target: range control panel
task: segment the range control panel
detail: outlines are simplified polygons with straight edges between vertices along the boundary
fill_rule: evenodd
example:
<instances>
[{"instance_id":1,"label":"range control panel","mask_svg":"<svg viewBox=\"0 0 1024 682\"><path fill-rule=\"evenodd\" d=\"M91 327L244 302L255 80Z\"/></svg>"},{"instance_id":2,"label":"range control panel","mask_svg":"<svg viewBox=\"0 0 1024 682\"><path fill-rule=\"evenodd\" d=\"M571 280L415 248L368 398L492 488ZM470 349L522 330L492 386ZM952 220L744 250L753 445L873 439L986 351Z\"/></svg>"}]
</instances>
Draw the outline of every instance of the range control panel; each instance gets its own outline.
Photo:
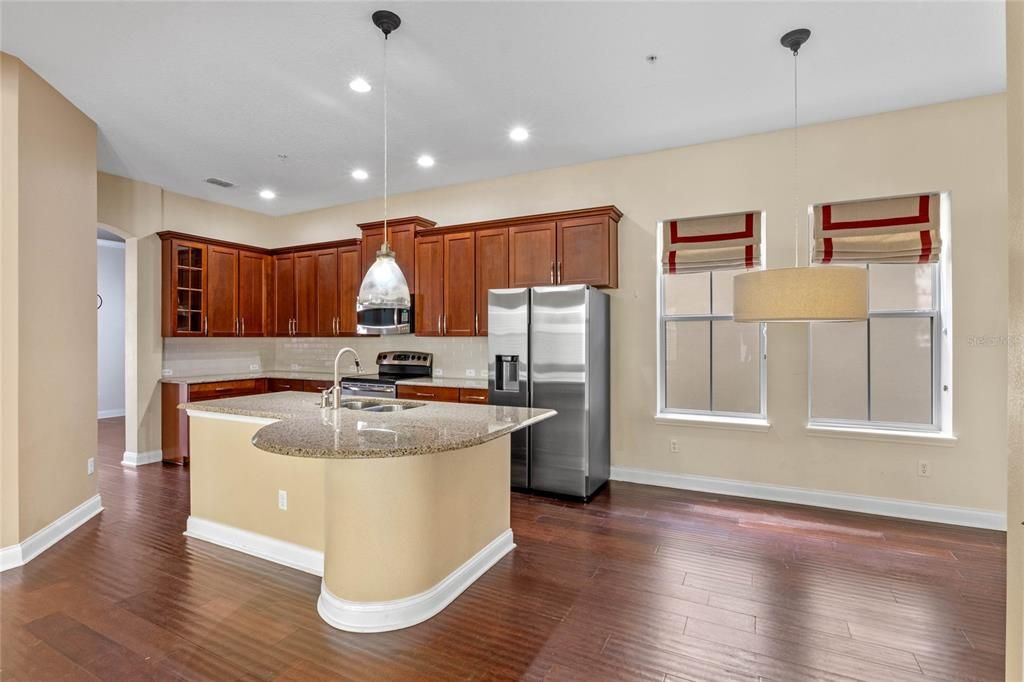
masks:
<instances>
[{"instance_id":1,"label":"range control panel","mask_svg":"<svg viewBox=\"0 0 1024 682\"><path fill-rule=\"evenodd\" d=\"M425 353L413 351L390 351L378 353L376 361L378 366L393 365L414 365L426 367L432 367L432 353Z\"/></svg>"}]
</instances>

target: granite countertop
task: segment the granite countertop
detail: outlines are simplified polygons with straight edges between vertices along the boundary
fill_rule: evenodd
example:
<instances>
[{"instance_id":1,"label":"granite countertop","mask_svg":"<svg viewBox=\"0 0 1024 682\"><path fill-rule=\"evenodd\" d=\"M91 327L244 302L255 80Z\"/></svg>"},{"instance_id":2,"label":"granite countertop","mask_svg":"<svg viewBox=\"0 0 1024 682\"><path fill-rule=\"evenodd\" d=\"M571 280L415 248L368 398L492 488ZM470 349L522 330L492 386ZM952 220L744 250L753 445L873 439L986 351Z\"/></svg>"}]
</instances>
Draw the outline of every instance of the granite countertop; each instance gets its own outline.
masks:
<instances>
[{"instance_id":1,"label":"granite countertop","mask_svg":"<svg viewBox=\"0 0 1024 682\"><path fill-rule=\"evenodd\" d=\"M202 375L165 376L161 378L162 383L181 384L192 384L264 378L272 379L273 378L299 380L312 380L317 381L322 380L333 381L333 372L319 372L296 370L262 370L260 371Z\"/></svg>"},{"instance_id":2,"label":"granite countertop","mask_svg":"<svg viewBox=\"0 0 1024 682\"><path fill-rule=\"evenodd\" d=\"M556 415L554 410L485 405L397 400L373 399L373 403L393 403L416 407L402 411L385 413L343 409L321 411L318 399L310 393L281 392L182 404L181 408L191 411L243 416L277 420L260 429L253 438L253 444L259 449L288 456L335 459L378 458L412 456L462 449L487 442Z\"/></svg>"},{"instance_id":3,"label":"granite countertop","mask_svg":"<svg viewBox=\"0 0 1024 682\"><path fill-rule=\"evenodd\" d=\"M488 380L484 378L448 377L426 377L402 380L396 383L402 385L432 387L441 387L479 389L487 390L488 386Z\"/></svg>"}]
</instances>

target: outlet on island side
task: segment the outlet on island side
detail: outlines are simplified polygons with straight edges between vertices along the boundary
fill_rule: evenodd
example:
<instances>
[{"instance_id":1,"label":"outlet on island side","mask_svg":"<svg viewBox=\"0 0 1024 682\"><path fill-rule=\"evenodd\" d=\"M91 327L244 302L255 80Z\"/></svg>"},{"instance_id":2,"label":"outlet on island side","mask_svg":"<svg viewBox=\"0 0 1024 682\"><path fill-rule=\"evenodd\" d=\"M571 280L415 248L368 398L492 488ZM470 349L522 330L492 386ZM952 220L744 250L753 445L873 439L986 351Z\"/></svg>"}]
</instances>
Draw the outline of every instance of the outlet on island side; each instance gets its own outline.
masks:
<instances>
[{"instance_id":1,"label":"outlet on island side","mask_svg":"<svg viewBox=\"0 0 1024 682\"><path fill-rule=\"evenodd\" d=\"M287 510L288 503L286 490L278 490L278 506L279 510Z\"/></svg>"},{"instance_id":2,"label":"outlet on island side","mask_svg":"<svg viewBox=\"0 0 1024 682\"><path fill-rule=\"evenodd\" d=\"M918 468L917 472L919 477L931 477L931 464L930 460L925 460L923 459L918 461Z\"/></svg>"},{"instance_id":3,"label":"outlet on island side","mask_svg":"<svg viewBox=\"0 0 1024 682\"><path fill-rule=\"evenodd\" d=\"M669 443L669 449L671 453L679 453L679 445L677 439L671 439Z\"/></svg>"},{"instance_id":4,"label":"outlet on island side","mask_svg":"<svg viewBox=\"0 0 1024 682\"><path fill-rule=\"evenodd\" d=\"M95 471L95 465L94 458L90 457L87 461L87 475L93 475Z\"/></svg>"}]
</instances>

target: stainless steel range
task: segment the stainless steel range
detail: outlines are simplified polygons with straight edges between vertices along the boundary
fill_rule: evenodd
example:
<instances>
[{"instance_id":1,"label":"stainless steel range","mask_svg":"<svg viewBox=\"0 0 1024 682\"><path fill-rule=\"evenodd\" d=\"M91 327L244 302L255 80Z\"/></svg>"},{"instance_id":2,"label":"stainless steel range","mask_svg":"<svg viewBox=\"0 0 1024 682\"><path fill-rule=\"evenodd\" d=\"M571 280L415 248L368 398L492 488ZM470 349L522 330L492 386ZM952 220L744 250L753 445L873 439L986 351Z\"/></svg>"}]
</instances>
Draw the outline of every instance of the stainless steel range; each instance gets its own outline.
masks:
<instances>
[{"instance_id":1,"label":"stainless steel range","mask_svg":"<svg viewBox=\"0 0 1024 682\"><path fill-rule=\"evenodd\" d=\"M367 397L394 398L396 394L396 383L404 379L433 376L433 354L414 351L388 351L379 353L376 358L377 374L361 374L346 376L341 379L342 396L347 397Z\"/></svg>"}]
</instances>

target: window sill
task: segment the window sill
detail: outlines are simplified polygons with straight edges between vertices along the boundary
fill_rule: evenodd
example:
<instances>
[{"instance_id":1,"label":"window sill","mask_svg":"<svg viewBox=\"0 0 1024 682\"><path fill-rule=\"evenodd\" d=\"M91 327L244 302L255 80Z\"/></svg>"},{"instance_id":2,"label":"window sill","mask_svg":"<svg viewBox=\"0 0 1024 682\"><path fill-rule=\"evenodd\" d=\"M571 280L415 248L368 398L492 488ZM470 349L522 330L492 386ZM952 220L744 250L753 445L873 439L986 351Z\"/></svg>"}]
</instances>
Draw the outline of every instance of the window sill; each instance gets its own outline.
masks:
<instances>
[{"instance_id":1,"label":"window sill","mask_svg":"<svg viewBox=\"0 0 1024 682\"><path fill-rule=\"evenodd\" d=\"M808 424L805 429L809 435L823 437L865 440L915 444L922 445L952 447L958 442L958 437L953 434L938 432L926 432L902 431L854 427L845 427Z\"/></svg>"},{"instance_id":2,"label":"window sill","mask_svg":"<svg viewBox=\"0 0 1024 682\"><path fill-rule=\"evenodd\" d=\"M654 416L654 421L659 424L678 426L690 426L710 428L749 430L764 432L770 430L771 426L767 419L687 414L659 413Z\"/></svg>"}]
</instances>

